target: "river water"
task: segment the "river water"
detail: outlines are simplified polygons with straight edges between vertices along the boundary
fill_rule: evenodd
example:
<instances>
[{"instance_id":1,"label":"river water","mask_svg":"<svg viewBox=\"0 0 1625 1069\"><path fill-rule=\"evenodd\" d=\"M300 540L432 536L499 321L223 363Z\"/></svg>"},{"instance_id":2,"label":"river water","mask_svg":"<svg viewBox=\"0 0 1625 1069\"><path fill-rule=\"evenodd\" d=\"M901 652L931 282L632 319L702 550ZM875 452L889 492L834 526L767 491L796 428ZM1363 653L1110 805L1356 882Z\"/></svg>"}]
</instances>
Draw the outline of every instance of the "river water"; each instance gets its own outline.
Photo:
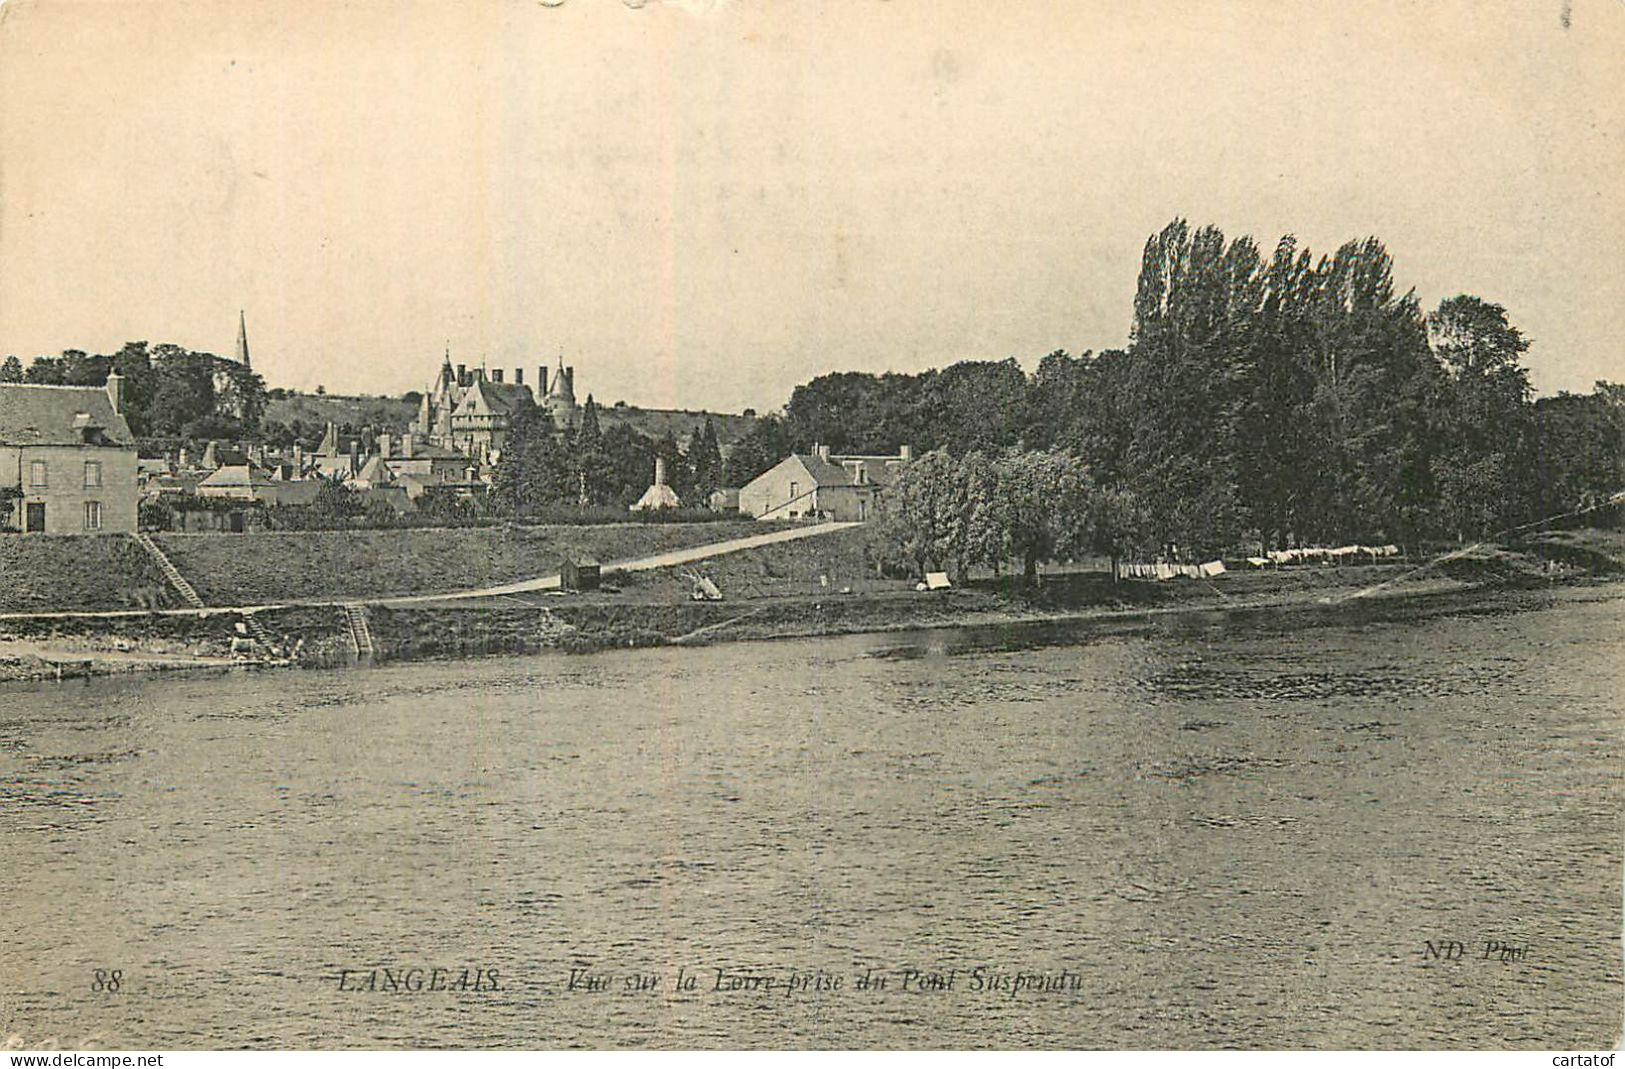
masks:
<instances>
[{"instance_id":1,"label":"river water","mask_svg":"<svg viewBox=\"0 0 1625 1069\"><path fill-rule=\"evenodd\" d=\"M1620 1038L1624 596L1601 587L1525 593L1468 603L1167 615L1137 623L925 632L597 654L391 665L362 670L109 679L0 691L0 1040L27 1047L892 1046L1105 1046L1604 1047Z\"/></svg>"}]
</instances>

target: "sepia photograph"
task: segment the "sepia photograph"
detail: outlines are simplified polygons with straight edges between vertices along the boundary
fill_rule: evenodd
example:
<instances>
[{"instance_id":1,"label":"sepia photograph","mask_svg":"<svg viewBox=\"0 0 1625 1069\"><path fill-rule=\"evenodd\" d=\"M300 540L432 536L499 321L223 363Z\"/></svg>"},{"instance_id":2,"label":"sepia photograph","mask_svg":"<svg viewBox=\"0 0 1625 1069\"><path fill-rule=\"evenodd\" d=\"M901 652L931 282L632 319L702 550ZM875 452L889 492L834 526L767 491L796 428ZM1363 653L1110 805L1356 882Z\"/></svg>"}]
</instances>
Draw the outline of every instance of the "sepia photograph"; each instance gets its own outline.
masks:
<instances>
[{"instance_id":1,"label":"sepia photograph","mask_svg":"<svg viewBox=\"0 0 1625 1069\"><path fill-rule=\"evenodd\" d=\"M9 1066L188 1066L204 1052L276 1052L277 1062L351 1064L365 1052L945 1050L1167 1052L1541 1052L1531 1066L1612 1066L1625 1012L1625 3L1615 0L1055 3L1027 0L0 0L0 1046Z\"/></svg>"}]
</instances>

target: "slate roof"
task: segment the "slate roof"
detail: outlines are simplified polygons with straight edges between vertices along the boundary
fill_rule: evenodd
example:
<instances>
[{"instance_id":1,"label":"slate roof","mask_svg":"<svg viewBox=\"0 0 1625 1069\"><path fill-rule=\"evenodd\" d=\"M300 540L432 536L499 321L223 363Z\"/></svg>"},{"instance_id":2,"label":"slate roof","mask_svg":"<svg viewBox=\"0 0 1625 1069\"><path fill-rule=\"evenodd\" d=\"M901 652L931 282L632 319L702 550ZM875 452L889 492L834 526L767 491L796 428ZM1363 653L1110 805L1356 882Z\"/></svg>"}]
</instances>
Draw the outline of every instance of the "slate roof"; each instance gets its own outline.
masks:
<instances>
[{"instance_id":1,"label":"slate roof","mask_svg":"<svg viewBox=\"0 0 1625 1069\"><path fill-rule=\"evenodd\" d=\"M356 478L361 481L368 481L376 486L395 482L395 476L387 461L379 455L374 455L365 462Z\"/></svg>"},{"instance_id":2,"label":"slate roof","mask_svg":"<svg viewBox=\"0 0 1625 1069\"><path fill-rule=\"evenodd\" d=\"M251 463L241 465L225 465L215 470L198 484L201 487L255 487L271 485L273 481L267 473Z\"/></svg>"},{"instance_id":3,"label":"slate roof","mask_svg":"<svg viewBox=\"0 0 1625 1069\"><path fill-rule=\"evenodd\" d=\"M848 486L854 484L854 480L846 469L816 455L808 454L792 454L812 478L817 486Z\"/></svg>"},{"instance_id":4,"label":"slate roof","mask_svg":"<svg viewBox=\"0 0 1625 1069\"><path fill-rule=\"evenodd\" d=\"M8 383L0 385L0 444L35 446L59 445L78 446L87 444L80 428L87 425L98 429L91 444L114 447L134 447L136 443L123 416L114 411L106 390L98 386L52 386Z\"/></svg>"},{"instance_id":5,"label":"slate roof","mask_svg":"<svg viewBox=\"0 0 1625 1069\"><path fill-rule=\"evenodd\" d=\"M529 387L522 384L498 383L479 375L466 390L454 414L469 415L465 410L477 395L479 403L473 407L490 414L509 414L523 402L532 400Z\"/></svg>"}]
</instances>

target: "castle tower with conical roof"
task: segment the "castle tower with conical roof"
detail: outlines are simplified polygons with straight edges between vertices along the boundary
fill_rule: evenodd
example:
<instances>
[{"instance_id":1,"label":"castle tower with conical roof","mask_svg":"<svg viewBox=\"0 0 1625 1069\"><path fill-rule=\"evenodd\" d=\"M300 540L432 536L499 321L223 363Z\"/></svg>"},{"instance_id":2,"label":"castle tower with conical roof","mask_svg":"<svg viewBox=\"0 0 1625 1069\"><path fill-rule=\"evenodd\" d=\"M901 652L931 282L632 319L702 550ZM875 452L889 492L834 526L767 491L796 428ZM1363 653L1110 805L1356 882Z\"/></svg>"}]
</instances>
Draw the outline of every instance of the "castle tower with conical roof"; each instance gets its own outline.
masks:
<instances>
[{"instance_id":1,"label":"castle tower with conical roof","mask_svg":"<svg viewBox=\"0 0 1625 1069\"><path fill-rule=\"evenodd\" d=\"M561 349L558 364L558 369L554 376L544 404L557 427L563 427L575 419L577 412L577 404L573 388L573 366L566 367L563 362L563 354Z\"/></svg>"}]
</instances>

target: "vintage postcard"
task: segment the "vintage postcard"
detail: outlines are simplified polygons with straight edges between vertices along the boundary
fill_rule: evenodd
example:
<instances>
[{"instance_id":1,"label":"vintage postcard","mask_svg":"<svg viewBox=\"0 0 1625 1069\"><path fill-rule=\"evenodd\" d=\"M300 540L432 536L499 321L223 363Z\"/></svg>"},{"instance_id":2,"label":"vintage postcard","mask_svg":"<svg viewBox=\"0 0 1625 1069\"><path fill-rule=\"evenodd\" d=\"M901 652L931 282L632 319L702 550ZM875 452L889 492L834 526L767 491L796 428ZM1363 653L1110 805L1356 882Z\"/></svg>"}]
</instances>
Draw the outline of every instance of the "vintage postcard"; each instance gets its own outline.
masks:
<instances>
[{"instance_id":1,"label":"vintage postcard","mask_svg":"<svg viewBox=\"0 0 1625 1069\"><path fill-rule=\"evenodd\" d=\"M199 1051L642 1049L1534 1050L1600 1067L1621 1039L1625 736L1625 6L1614 0L1407 3L611 0L4 0L0 14L0 1037L13 1066L113 1049L149 1066Z\"/></svg>"}]
</instances>

